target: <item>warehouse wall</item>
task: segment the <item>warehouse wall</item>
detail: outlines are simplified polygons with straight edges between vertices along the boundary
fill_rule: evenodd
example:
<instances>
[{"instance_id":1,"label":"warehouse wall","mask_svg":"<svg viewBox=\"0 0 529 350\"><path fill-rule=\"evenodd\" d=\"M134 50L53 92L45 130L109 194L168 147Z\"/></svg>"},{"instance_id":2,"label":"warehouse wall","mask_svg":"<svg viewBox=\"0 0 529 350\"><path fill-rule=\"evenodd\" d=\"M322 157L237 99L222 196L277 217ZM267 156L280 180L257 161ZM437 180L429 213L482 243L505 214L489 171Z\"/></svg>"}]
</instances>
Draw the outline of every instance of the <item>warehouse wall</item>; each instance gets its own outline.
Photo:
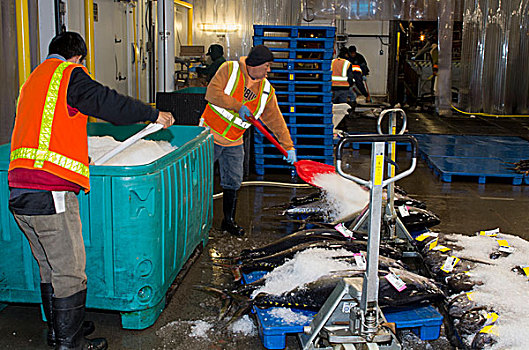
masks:
<instances>
[{"instance_id":1,"label":"warehouse wall","mask_svg":"<svg viewBox=\"0 0 529 350\"><path fill-rule=\"evenodd\" d=\"M370 72L367 82L371 95L386 95L387 76L388 48L387 44L389 40L387 36L389 33L389 21L353 21L347 20L346 23L345 33L361 37L349 37L346 46L355 45L358 52L365 56ZM372 37L376 34L381 37Z\"/></svg>"}]
</instances>

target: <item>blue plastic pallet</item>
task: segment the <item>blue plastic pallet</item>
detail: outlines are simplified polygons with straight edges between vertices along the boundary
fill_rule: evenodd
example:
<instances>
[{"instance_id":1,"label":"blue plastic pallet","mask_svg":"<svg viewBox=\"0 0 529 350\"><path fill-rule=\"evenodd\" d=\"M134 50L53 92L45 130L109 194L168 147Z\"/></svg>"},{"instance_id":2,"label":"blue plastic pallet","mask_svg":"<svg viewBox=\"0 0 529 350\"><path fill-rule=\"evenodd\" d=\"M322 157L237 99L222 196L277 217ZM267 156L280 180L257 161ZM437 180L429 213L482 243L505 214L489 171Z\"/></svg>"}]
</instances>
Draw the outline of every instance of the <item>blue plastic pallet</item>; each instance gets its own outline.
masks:
<instances>
[{"instance_id":1,"label":"blue plastic pallet","mask_svg":"<svg viewBox=\"0 0 529 350\"><path fill-rule=\"evenodd\" d=\"M413 333L419 336L421 340L434 340L439 338L440 328L443 322L443 316L432 306L425 306L421 307L410 307L388 308L384 308L383 312L388 322L395 323L397 329L411 329Z\"/></svg>"},{"instance_id":2,"label":"blue plastic pallet","mask_svg":"<svg viewBox=\"0 0 529 350\"><path fill-rule=\"evenodd\" d=\"M254 46L260 45L264 45L271 49L281 49L285 48L292 49L326 49L333 48L334 44L334 40L331 38L302 38L280 37L270 37L254 36L253 39Z\"/></svg>"},{"instance_id":3,"label":"blue plastic pallet","mask_svg":"<svg viewBox=\"0 0 529 350\"><path fill-rule=\"evenodd\" d=\"M434 340L438 338L443 320L442 316L433 306L422 306L420 307L410 307L386 308L382 311L388 322L395 323L397 329L407 329L409 328L423 340ZM284 349L286 344L286 334L299 333L304 331L304 326L308 326L312 320L305 322L301 322L285 325L282 320L270 315L271 309L261 309L254 307L253 309L256 315L258 322L259 334L264 346L268 349ZM259 279L267 273L260 270L249 274L243 274L243 283L250 283ZM301 316L313 318L318 312L290 308L293 312L297 313Z\"/></svg>"},{"instance_id":4,"label":"blue plastic pallet","mask_svg":"<svg viewBox=\"0 0 529 350\"><path fill-rule=\"evenodd\" d=\"M442 182L452 182L452 176L477 177L478 183L482 184L486 183L487 178L507 178L512 180L512 185L521 185L523 180L524 175L516 173L512 170L508 169L501 159L497 158L473 157L454 157L432 156L427 156L427 162L434 168L434 172L441 177Z\"/></svg>"},{"instance_id":5,"label":"blue plastic pallet","mask_svg":"<svg viewBox=\"0 0 529 350\"><path fill-rule=\"evenodd\" d=\"M287 26L265 25L254 25L254 34L257 36L265 36L280 37L284 36L295 37L317 37L334 38L336 31L336 27L320 26Z\"/></svg>"},{"instance_id":6,"label":"blue plastic pallet","mask_svg":"<svg viewBox=\"0 0 529 350\"><path fill-rule=\"evenodd\" d=\"M332 103L332 93L305 93L301 92L297 93L287 92L277 92L276 94L278 102L287 103Z\"/></svg>"},{"instance_id":7,"label":"blue plastic pallet","mask_svg":"<svg viewBox=\"0 0 529 350\"><path fill-rule=\"evenodd\" d=\"M305 81L310 83L319 82L330 82L332 75L332 71L309 71L311 70L303 71L291 71L285 70L279 71L271 71L268 75L271 80L278 81Z\"/></svg>"},{"instance_id":8,"label":"blue plastic pallet","mask_svg":"<svg viewBox=\"0 0 529 350\"><path fill-rule=\"evenodd\" d=\"M301 48L297 49L281 48L276 48L272 47L268 48L274 53L274 58L283 59L303 59L326 60L331 60L333 57L333 48L326 49L310 48L305 49Z\"/></svg>"},{"instance_id":9,"label":"blue plastic pallet","mask_svg":"<svg viewBox=\"0 0 529 350\"><path fill-rule=\"evenodd\" d=\"M419 143L419 152L421 156L434 171L445 182L452 182L453 176L457 176L477 178L478 182L482 184L487 182L487 178L504 178L511 179L513 185L519 185L525 182L524 175L516 173L511 167L513 162L529 158L529 142L519 137L505 136L450 135L439 135L419 134L415 136Z\"/></svg>"},{"instance_id":10,"label":"blue plastic pallet","mask_svg":"<svg viewBox=\"0 0 529 350\"><path fill-rule=\"evenodd\" d=\"M303 124L289 124L289 129L291 134L300 135L317 135L322 136L326 135L333 136L333 125L327 125L321 124L323 125Z\"/></svg>"},{"instance_id":11,"label":"blue plastic pallet","mask_svg":"<svg viewBox=\"0 0 529 350\"><path fill-rule=\"evenodd\" d=\"M304 67L308 64L311 65L315 65L318 67L314 70L323 70L321 71L331 70L331 65L332 61L330 60L303 59L274 59L271 68L272 70L277 69L300 70L309 70L313 68L308 68ZM275 68L281 66L284 68Z\"/></svg>"},{"instance_id":12,"label":"blue plastic pallet","mask_svg":"<svg viewBox=\"0 0 529 350\"><path fill-rule=\"evenodd\" d=\"M277 102L283 114L288 113L294 113L299 114L303 113L312 114L332 114L332 103L297 103Z\"/></svg>"},{"instance_id":13,"label":"blue plastic pallet","mask_svg":"<svg viewBox=\"0 0 529 350\"><path fill-rule=\"evenodd\" d=\"M327 93L332 92L332 81L298 81L280 80L268 79L272 85L276 90L276 92L280 91L289 92L318 92Z\"/></svg>"}]
</instances>

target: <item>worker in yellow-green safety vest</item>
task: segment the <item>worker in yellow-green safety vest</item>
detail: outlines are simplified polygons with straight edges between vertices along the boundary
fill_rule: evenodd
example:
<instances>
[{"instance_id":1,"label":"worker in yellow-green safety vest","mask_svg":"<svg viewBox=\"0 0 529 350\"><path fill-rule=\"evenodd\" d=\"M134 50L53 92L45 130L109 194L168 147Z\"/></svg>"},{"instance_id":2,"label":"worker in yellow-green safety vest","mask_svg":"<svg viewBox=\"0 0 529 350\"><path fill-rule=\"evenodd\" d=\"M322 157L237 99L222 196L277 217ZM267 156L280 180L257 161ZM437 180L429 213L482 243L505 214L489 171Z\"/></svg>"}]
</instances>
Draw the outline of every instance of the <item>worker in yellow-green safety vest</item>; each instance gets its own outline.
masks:
<instances>
[{"instance_id":1,"label":"worker in yellow-green safety vest","mask_svg":"<svg viewBox=\"0 0 529 350\"><path fill-rule=\"evenodd\" d=\"M201 118L201 125L209 126L214 138L214 161L219 161L220 177L220 183L223 190L223 212L224 216L221 226L223 231L236 236L244 236L244 229L236 224L235 219L237 196L237 191L241 185L243 177L244 150L243 145L243 134L251 125L246 119L251 116L262 121L274 134L283 148L287 151L288 157L284 158L288 163L292 164L297 161L296 152L283 116L279 108L274 88L266 78L273 60L273 53L265 45L258 45L251 49L247 57L242 57L237 61L226 61L219 69L208 86L205 98L208 103Z\"/></svg>"}]
</instances>

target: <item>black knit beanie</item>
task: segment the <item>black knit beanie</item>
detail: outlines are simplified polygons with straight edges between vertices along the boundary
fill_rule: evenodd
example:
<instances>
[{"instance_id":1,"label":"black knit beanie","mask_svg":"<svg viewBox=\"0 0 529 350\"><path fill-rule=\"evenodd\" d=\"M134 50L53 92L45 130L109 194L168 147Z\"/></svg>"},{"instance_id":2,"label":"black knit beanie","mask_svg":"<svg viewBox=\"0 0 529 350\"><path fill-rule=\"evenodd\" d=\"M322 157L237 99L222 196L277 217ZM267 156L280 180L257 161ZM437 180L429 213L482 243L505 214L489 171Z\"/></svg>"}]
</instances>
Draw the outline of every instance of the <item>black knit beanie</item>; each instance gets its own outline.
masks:
<instances>
[{"instance_id":1,"label":"black knit beanie","mask_svg":"<svg viewBox=\"0 0 529 350\"><path fill-rule=\"evenodd\" d=\"M246 59L246 65L254 67L264 64L264 63L273 61L274 57L272 53L269 48L263 45L257 45L251 49Z\"/></svg>"}]
</instances>

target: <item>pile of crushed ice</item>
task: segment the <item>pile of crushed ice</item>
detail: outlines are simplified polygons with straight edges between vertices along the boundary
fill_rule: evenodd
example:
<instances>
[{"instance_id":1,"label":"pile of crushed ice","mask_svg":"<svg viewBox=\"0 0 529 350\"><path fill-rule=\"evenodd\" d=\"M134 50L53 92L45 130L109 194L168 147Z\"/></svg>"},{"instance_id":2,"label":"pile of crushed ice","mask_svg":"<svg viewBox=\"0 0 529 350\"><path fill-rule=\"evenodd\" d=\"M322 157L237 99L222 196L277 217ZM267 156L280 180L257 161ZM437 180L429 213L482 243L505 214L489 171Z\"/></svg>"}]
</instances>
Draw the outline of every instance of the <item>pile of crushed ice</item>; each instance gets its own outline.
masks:
<instances>
[{"instance_id":1,"label":"pile of crushed ice","mask_svg":"<svg viewBox=\"0 0 529 350\"><path fill-rule=\"evenodd\" d=\"M295 288L314 281L323 276L328 274L333 271L338 271L350 269L356 269L355 264L351 264L347 262L334 259L332 257L353 256L352 253L344 249L336 249L330 250L319 248L312 248L297 253L294 257L264 276L266 279L265 285L254 291L251 298L262 292L269 294L280 295Z\"/></svg>"},{"instance_id":2,"label":"pile of crushed ice","mask_svg":"<svg viewBox=\"0 0 529 350\"><path fill-rule=\"evenodd\" d=\"M304 325L310 323L314 317L306 315L299 312L294 312L289 308L277 307L275 308L270 308L268 314L271 316L281 320L281 324L286 325Z\"/></svg>"},{"instance_id":3,"label":"pile of crushed ice","mask_svg":"<svg viewBox=\"0 0 529 350\"><path fill-rule=\"evenodd\" d=\"M340 221L352 215L360 212L369 202L369 191L366 191L363 187L352 181L347 179L336 173L327 173L325 174L319 174L313 178L313 182L323 190L324 194L324 201L328 206L330 210L330 217L335 221Z\"/></svg>"},{"instance_id":4,"label":"pile of crushed ice","mask_svg":"<svg viewBox=\"0 0 529 350\"><path fill-rule=\"evenodd\" d=\"M523 267L529 265L529 242L519 237L507 234L499 233L497 237L479 236L448 235L447 238L457 241L460 246L464 247L463 250L454 253L455 256L474 259L485 262L487 264L477 264L470 272L471 279L482 284L475 284L471 296L472 300L479 305L490 307L499 315L496 325L498 334L497 343L493 345L491 349L525 349L529 343L529 326L525 321L529 311L529 306L527 302L529 295L528 277L512 271L514 267L519 266ZM498 249L499 239L507 241L510 247L514 248L514 252L506 256L501 256L495 259L491 258L490 254Z\"/></svg>"},{"instance_id":5,"label":"pile of crushed ice","mask_svg":"<svg viewBox=\"0 0 529 350\"><path fill-rule=\"evenodd\" d=\"M154 141L141 139L112 158L103 165L124 166L131 166L148 164L155 160L160 158L176 149L176 146L171 145L168 141ZM122 143L109 136L98 137L94 136L88 138L89 155L93 162Z\"/></svg>"},{"instance_id":6,"label":"pile of crushed ice","mask_svg":"<svg viewBox=\"0 0 529 350\"><path fill-rule=\"evenodd\" d=\"M166 339L171 339L174 334L178 332L183 332L192 338L208 339L216 331L215 326L216 321L209 317L202 320L179 320L173 321L160 328L156 333L160 337ZM252 319L247 315L245 315L229 325L228 330L235 334L247 336L256 335L257 333L257 329Z\"/></svg>"}]
</instances>

